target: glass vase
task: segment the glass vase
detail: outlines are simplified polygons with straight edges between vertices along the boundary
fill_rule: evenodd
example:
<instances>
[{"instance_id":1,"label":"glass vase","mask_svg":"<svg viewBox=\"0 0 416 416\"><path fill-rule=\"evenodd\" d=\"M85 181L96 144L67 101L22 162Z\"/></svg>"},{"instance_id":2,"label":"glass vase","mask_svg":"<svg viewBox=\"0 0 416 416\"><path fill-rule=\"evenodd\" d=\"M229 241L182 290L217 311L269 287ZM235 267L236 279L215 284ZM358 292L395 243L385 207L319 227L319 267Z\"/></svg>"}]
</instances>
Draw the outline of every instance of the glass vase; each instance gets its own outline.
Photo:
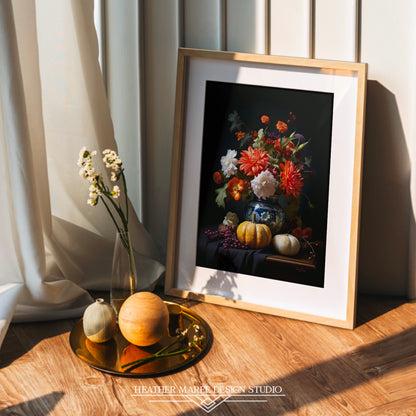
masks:
<instances>
[{"instance_id":1,"label":"glass vase","mask_svg":"<svg viewBox=\"0 0 416 416\"><path fill-rule=\"evenodd\" d=\"M137 288L137 275L133 251L129 232L121 232L116 235L113 257L110 296L111 304L118 315L121 306L128 297L136 292Z\"/></svg>"}]
</instances>

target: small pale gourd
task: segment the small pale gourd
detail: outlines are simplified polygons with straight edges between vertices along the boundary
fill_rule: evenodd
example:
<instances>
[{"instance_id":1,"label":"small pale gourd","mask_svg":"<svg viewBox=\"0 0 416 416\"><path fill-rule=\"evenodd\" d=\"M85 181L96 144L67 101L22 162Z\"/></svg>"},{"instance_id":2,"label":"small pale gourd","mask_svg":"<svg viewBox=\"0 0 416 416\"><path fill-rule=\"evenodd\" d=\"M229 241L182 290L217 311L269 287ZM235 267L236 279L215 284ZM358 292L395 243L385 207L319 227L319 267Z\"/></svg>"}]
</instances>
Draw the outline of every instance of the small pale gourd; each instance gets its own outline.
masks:
<instances>
[{"instance_id":1,"label":"small pale gourd","mask_svg":"<svg viewBox=\"0 0 416 416\"><path fill-rule=\"evenodd\" d=\"M113 308L101 298L100 298L86 308L83 317L83 327L86 337L91 341L97 343L102 343L107 341L114 336L116 329L116 315Z\"/></svg>"},{"instance_id":2,"label":"small pale gourd","mask_svg":"<svg viewBox=\"0 0 416 416\"><path fill-rule=\"evenodd\" d=\"M294 236L290 234L278 234L273 237L273 245L277 252L283 255L290 256L294 256L298 254L300 250L300 243L298 239Z\"/></svg>"},{"instance_id":3,"label":"small pale gourd","mask_svg":"<svg viewBox=\"0 0 416 416\"><path fill-rule=\"evenodd\" d=\"M139 292L128 297L121 307L118 318L120 331L126 340L135 345L140 346L147 346L152 345L159 341L167 332L169 321L169 314L167 306L160 297L150 292Z\"/></svg>"}]
</instances>

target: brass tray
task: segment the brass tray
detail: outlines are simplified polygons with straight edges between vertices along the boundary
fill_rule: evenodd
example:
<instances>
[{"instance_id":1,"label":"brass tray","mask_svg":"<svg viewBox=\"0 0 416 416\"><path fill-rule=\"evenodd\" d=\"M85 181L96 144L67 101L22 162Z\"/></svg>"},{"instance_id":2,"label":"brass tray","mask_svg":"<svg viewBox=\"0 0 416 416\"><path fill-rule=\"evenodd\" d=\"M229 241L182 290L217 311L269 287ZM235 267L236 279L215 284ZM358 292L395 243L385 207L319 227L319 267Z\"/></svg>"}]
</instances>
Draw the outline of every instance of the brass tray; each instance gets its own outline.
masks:
<instances>
[{"instance_id":1,"label":"brass tray","mask_svg":"<svg viewBox=\"0 0 416 416\"><path fill-rule=\"evenodd\" d=\"M179 304L164 301L168 308L170 317L169 326L165 336L157 343L148 347L138 347L128 342L122 335L118 328L114 337L108 341L100 344L89 341L84 334L82 318L76 323L70 334L70 345L76 356L93 368L114 375L130 377L144 377L157 376L181 370L195 363L207 353L212 342L212 333L207 323L198 315L191 310ZM177 337L177 330L183 331L193 324L198 325L199 334L203 334L203 340L198 343L199 347L193 349L189 352L183 354L160 358L137 367L130 371L123 369L122 365L151 355L174 342Z\"/></svg>"}]
</instances>

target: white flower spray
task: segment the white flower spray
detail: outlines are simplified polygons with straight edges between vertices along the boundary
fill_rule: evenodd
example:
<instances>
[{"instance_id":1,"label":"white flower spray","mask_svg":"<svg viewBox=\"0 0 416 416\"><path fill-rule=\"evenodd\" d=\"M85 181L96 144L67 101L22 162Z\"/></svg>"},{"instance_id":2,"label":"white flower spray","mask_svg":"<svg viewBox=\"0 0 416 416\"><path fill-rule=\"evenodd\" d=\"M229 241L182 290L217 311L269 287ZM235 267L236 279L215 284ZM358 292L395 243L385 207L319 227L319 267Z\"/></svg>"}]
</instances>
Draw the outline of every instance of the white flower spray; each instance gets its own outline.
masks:
<instances>
[{"instance_id":1,"label":"white flower spray","mask_svg":"<svg viewBox=\"0 0 416 416\"><path fill-rule=\"evenodd\" d=\"M116 204L116 200L121 196L121 191L119 186L115 185L111 188L106 185L101 174L96 172L93 162L93 157L97 155L97 151L90 151L83 147L79 154L78 165L80 169L79 173L82 178L86 179L90 182L89 191L89 198L86 202L92 206L96 206L101 199L114 223L116 228L119 233L128 232L128 205L127 186L122 161L115 151L109 149L103 150L103 161L106 168L111 169L110 180L114 182L122 181L125 195L124 210L120 202ZM118 214L119 220L117 221L114 215L114 211Z\"/></svg>"},{"instance_id":2,"label":"white flower spray","mask_svg":"<svg viewBox=\"0 0 416 416\"><path fill-rule=\"evenodd\" d=\"M103 161L106 168L111 169L110 179L113 183L121 180L124 190L124 209L120 200L121 190L118 185L113 185L112 188L106 185L102 175L96 172L93 162L93 157L97 155L97 151L88 151L85 146L80 150L78 164L80 168L79 175L90 183L87 204L94 208L101 200L110 216L120 236L123 245L128 251L131 264L133 260L130 254L132 252L130 240L128 232L129 210L127 188L123 165L121 159L115 151L109 149L103 150ZM131 288L133 293L135 286L135 276L131 276Z\"/></svg>"}]
</instances>

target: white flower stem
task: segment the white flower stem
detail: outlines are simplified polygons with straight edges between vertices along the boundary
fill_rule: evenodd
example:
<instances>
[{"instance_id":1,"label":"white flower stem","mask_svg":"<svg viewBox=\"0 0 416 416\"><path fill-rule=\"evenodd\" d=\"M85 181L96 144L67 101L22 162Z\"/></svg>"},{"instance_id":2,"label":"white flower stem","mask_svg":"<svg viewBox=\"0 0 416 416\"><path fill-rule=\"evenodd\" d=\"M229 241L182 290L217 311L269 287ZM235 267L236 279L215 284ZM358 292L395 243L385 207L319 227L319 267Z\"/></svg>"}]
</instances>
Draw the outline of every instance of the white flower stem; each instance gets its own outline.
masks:
<instances>
[{"instance_id":1,"label":"white flower stem","mask_svg":"<svg viewBox=\"0 0 416 416\"><path fill-rule=\"evenodd\" d=\"M128 199L127 186L127 185L124 173L124 168L121 172L121 174L123 182L125 196L126 214L126 222L128 225L129 215Z\"/></svg>"}]
</instances>

